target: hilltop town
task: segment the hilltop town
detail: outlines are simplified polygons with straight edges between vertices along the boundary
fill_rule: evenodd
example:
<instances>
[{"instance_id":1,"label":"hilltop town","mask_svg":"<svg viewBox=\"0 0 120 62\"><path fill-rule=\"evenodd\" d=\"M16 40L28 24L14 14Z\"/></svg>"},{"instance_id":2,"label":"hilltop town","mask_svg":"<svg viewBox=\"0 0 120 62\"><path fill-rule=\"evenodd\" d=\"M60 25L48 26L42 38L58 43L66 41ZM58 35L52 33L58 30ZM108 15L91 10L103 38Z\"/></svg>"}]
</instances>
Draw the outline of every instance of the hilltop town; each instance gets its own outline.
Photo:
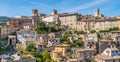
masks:
<instances>
[{"instance_id":1,"label":"hilltop town","mask_svg":"<svg viewBox=\"0 0 120 62\"><path fill-rule=\"evenodd\" d=\"M7 16L7 22L1 22L0 25L0 62L120 62L120 16L108 17L107 17L100 13L100 9L96 9L92 12L94 12L94 15L88 15L90 14L84 15L77 13L58 13L57 10L54 9L51 13L50 15L41 13L39 13L37 9L32 9L32 15L30 16L10 17L8 18Z\"/></svg>"}]
</instances>

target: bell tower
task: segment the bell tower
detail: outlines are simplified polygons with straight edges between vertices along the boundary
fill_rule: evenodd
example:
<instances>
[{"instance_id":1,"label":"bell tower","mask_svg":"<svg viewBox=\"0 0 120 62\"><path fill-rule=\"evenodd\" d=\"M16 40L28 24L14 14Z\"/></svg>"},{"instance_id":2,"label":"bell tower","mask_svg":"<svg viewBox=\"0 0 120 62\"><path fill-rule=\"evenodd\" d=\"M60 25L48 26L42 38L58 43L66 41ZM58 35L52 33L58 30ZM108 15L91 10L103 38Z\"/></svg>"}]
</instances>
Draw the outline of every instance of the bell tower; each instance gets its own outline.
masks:
<instances>
[{"instance_id":1,"label":"bell tower","mask_svg":"<svg viewBox=\"0 0 120 62\"><path fill-rule=\"evenodd\" d=\"M32 9L32 16L38 16L38 10L36 9Z\"/></svg>"}]
</instances>

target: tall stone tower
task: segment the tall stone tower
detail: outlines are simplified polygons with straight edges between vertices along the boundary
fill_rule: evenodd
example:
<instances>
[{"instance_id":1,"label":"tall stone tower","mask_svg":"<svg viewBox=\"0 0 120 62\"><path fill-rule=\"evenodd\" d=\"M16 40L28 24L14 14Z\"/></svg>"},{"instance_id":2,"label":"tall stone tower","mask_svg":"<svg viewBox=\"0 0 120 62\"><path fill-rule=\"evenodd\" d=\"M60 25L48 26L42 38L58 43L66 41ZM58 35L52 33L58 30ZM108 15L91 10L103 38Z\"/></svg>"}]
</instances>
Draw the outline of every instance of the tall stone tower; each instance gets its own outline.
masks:
<instances>
[{"instance_id":1,"label":"tall stone tower","mask_svg":"<svg viewBox=\"0 0 120 62\"><path fill-rule=\"evenodd\" d=\"M38 11L37 9L32 9L32 25L35 26L39 20Z\"/></svg>"},{"instance_id":2,"label":"tall stone tower","mask_svg":"<svg viewBox=\"0 0 120 62\"><path fill-rule=\"evenodd\" d=\"M32 16L38 16L38 10L36 9L32 9Z\"/></svg>"},{"instance_id":3,"label":"tall stone tower","mask_svg":"<svg viewBox=\"0 0 120 62\"><path fill-rule=\"evenodd\" d=\"M56 15L57 14L57 10L54 9L51 14L52 15Z\"/></svg>"},{"instance_id":4,"label":"tall stone tower","mask_svg":"<svg viewBox=\"0 0 120 62\"><path fill-rule=\"evenodd\" d=\"M99 9L95 9L94 12L94 16L98 17L100 14L100 10Z\"/></svg>"}]
</instances>

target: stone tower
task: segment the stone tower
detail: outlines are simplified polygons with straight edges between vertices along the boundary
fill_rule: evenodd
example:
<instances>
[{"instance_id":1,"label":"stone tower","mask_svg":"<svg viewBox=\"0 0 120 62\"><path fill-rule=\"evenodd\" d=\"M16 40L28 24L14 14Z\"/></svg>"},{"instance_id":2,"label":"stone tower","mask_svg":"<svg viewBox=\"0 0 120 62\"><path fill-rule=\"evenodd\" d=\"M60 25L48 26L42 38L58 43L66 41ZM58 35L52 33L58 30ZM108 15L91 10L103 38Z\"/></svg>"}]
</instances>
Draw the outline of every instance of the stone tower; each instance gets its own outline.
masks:
<instances>
[{"instance_id":1,"label":"stone tower","mask_svg":"<svg viewBox=\"0 0 120 62\"><path fill-rule=\"evenodd\" d=\"M100 10L99 9L95 9L94 12L94 16L98 17L100 14Z\"/></svg>"},{"instance_id":2,"label":"stone tower","mask_svg":"<svg viewBox=\"0 0 120 62\"><path fill-rule=\"evenodd\" d=\"M51 14L52 15L56 15L57 14L57 10L54 9Z\"/></svg>"},{"instance_id":3,"label":"stone tower","mask_svg":"<svg viewBox=\"0 0 120 62\"><path fill-rule=\"evenodd\" d=\"M38 16L38 10L36 9L32 9L32 16Z\"/></svg>"},{"instance_id":4,"label":"stone tower","mask_svg":"<svg viewBox=\"0 0 120 62\"><path fill-rule=\"evenodd\" d=\"M37 9L32 9L32 25L35 26L39 20L38 11Z\"/></svg>"}]
</instances>

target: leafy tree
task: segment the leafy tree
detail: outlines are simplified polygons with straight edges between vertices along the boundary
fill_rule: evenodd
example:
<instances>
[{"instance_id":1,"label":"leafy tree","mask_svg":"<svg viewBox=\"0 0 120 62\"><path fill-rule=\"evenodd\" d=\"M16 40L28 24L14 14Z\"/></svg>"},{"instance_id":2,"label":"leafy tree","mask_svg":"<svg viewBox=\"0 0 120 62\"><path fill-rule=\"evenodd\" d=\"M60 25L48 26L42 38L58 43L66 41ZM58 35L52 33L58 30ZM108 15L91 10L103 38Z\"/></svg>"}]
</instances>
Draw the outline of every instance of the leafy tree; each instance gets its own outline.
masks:
<instances>
[{"instance_id":1,"label":"leafy tree","mask_svg":"<svg viewBox=\"0 0 120 62\"><path fill-rule=\"evenodd\" d=\"M70 41L63 41L63 44L70 44Z\"/></svg>"},{"instance_id":2,"label":"leafy tree","mask_svg":"<svg viewBox=\"0 0 120 62\"><path fill-rule=\"evenodd\" d=\"M34 52L35 50L35 44L31 43L32 44L27 45L26 50L30 52Z\"/></svg>"},{"instance_id":3,"label":"leafy tree","mask_svg":"<svg viewBox=\"0 0 120 62\"><path fill-rule=\"evenodd\" d=\"M37 24L39 26L46 26L45 22L42 21Z\"/></svg>"},{"instance_id":4,"label":"leafy tree","mask_svg":"<svg viewBox=\"0 0 120 62\"><path fill-rule=\"evenodd\" d=\"M95 30L90 30L90 33L95 33L97 31Z\"/></svg>"},{"instance_id":5,"label":"leafy tree","mask_svg":"<svg viewBox=\"0 0 120 62\"><path fill-rule=\"evenodd\" d=\"M50 26L49 28L49 32L57 32L58 30L58 28L56 27Z\"/></svg>"},{"instance_id":6,"label":"leafy tree","mask_svg":"<svg viewBox=\"0 0 120 62\"><path fill-rule=\"evenodd\" d=\"M61 36L60 41L69 41L69 39L64 37L62 37Z\"/></svg>"},{"instance_id":7,"label":"leafy tree","mask_svg":"<svg viewBox=\"0 0 120 62\"><path fill-rule=\"evenodd\" d=\"M32 55L36 58L36 62L55 62L55 61L51 59L49 52L46 50L45 51L39 52L33 52Z\"/></svg>"},{"instance_id":8,"label":"leafy tree","mask_svg":"<svg viewBox=\"0 0 120 62\"><path fill-rule=\"evenodd\" d=\"M41 56L43 57L43 60L50 59L50 55L46 49L45 51L41 52Z\"/></svg>"},{"instance_id":9,"label":"leafy tree","mask_svg":"<svg viewBox=\"0 0 120 62\"><path fill-rule=\"evenodd\" d=\"M73 47L75 47L77 45L73 42L71 42L70 46Z\"/></svg>"},{"instance_id":10,"label":"leafy tree","mask_svg":"<svg viewBox=\"0 0 120 62\"><path fill-rule=\"evenodd\" d=\"M72 31L68 31L67 34L72 34Z\"/></svg>"},{"instance_id":11,"label":"leafy tree","mask_svg":"<svg viewBox=\"0 0 120 62\"><path fill-rule=\"evenodd\" d=\"M61 23L60 19L59 21L58 19L57 24L58 29L60 29Z\"/></svg>"},{"instance_id":12,"label":"leafy tree","mask_svg":"<svg viewBox=\"0 0 120 62\"><path fill-rule=\"evenodd\" d=\"M50 32L56 32L60 31L59 27L55 26L45 26L47 25L43 22L39 22L37 26L35 27L37 32L41 34L42 32L42 34Z\"/></svg>"},{"instance_id":13,"label":"leafy tree","mask_svg":"<svg viewBox=\"0 0 120 62\"><path fill-rule=\"evenodd\" d=\"M119 30L119 27L113 27L114 32L115 31Z\"/></svg>"},{"instance_id":14,"label":"leafy tree","mask_svg":"<svg viewBox=\"0 0 120 62\"><path fill-rule=\"evenodd\" d=\"M110 41L110 44L115 44L115 41Z\"/></svg>"},{"instance_id":15,"label":"leafy tree","mask_svg":"<svg viewBox=\"0 0 120 62\"><path fill-rule=\"evenodd\" d=\"M76 40L74 42L77 47L84 47L84 41L83 41L80 39Z\"/></svg>"},{"instance_id":16,"label":"leafy tree","mask_svg":"<svg viewBox=\"0 0 120 62\"><path fill-rule=\"evenodd\" d=\"M42 58L38 58L37 56L36 61L37 62L43 62Z\"/></svg>"},{"instance_id":17,"label":"leafy tree","mask_svg":"<svg viewBox=\"0 0 120 62\"><path fill-rule=\"evenodd\" d=\"M5 43L6 42L0 41L0 53L6 52L7 51L7 47Z\"/></svg>"},{"instance_id":18,"label":"leafy tree","mask_svg":"<svg viewBox=\"0 0 120 62\"><path fill-rule=\"evenodd\" d=\"M108 30L102 30L98 31L102 33L103 32L111 32Z\"/></svg>"},{"instance_id":19,"label":"leafy tree","mask_svg":"<svg viewBox=\"0 0 120 62\"><path fill-rule=\"evenodd\" d=\"M87 32L82 31L84 30L79 31L75 30L74 33L79 35L80 34L86 34Z\"/></svg>"},{"instance_id":20,"label":"leafy tree","mask_svg":"<svg viewBox=\"0 0 120 62\"><path fill-rule=\"evenodd\" d=\"M112 27L114 28L109 28L110 31L115 31L119 30L119 27Z\"/></svg>"}]
</instances>

